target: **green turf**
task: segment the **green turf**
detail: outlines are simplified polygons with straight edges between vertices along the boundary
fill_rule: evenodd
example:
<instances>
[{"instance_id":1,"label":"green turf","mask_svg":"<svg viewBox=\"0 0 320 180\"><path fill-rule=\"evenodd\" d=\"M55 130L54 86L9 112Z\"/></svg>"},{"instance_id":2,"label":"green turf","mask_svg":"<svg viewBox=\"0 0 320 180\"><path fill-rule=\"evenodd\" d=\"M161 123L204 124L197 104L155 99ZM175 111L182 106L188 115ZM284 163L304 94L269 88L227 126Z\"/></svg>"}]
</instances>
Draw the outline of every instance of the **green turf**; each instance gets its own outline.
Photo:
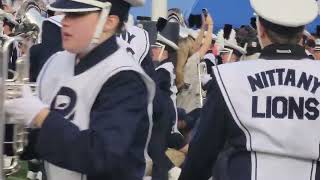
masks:
<instances>
[{"instance_id":1,"label":"green turf","mask_svg":"<svg viewBox=\"0 0 320 180\"><path fill-rule=\"evenodd\" d=\"M18 172L7 178L7 180L26 180L27 168L27 162L23 161L21 161L20 166L21 164L21 168Z\"/></svg>"}]
</instances>

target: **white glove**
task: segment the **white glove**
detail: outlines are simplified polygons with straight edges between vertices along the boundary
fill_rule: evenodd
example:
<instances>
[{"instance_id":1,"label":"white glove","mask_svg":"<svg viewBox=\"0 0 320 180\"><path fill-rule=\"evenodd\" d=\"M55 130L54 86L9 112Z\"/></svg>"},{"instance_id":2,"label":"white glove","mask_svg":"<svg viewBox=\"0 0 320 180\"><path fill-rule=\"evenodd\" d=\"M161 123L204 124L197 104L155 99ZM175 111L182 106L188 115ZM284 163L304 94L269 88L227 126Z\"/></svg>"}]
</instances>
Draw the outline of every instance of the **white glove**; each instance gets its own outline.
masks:
<instances>
[{"instance_id":1,"label":"white glove","mask_svg":"<svg viewBox=\"0 0 320 180\"><path fill-rule=\"evenodd\" d=\"M34 119L39 112L45 108L48 108L48 105L44 104L39 98L34 96L32 93L31 88L26 85L22 87L22 98L18 98L9 100L6 100L4 105L6 114L8 118L9 116L9 122L7 123L13 123L27 125L25 126L31 127L33 119Z\"/></svg>"},{"instance_id":2,"label":"white glove","mask_svg":"<svg viewBox=\"0 0 320 180\"><path fill-rule=\"evenodd\" d=\"M209 74L204 74L202 75L201 76L201 83L204 87L212 78Z\"/></svg>"},{"instance_id":3,"label":"white glove","mask_svg":"<svg viewBox=\"0 0 320 180\"><path fill-rule=\"evenodd\" d=\"M177 167L174 167L168 171L168 179L171 180L178 180L179 177L181 173L181 169Z\"/></svg>"}]
</instances>

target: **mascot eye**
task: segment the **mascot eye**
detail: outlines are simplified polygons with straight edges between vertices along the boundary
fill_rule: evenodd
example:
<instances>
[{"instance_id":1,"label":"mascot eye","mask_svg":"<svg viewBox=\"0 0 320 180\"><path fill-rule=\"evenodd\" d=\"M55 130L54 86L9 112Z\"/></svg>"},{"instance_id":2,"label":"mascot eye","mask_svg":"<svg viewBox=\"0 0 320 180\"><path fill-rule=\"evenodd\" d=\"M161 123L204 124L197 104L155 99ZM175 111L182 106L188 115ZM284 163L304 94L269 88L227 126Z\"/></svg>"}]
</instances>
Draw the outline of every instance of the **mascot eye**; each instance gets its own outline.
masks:
<instances>
[{"instance_id":1,"label":"mascot eye","mask_svg":"<svg viewBox=\"0 0 320 180\"><path fill-rule=\"evenodd\" d=\"M58 95L56 99L55 108L55 109L60 110L61 110L65 109L69 107L71 101L70 97L62 95Z\"/></svg>"},{"instance_id":2,"label":"mascot eye","mask_svg":"<svg viewBox=\"0 0 320 180\"><path fill-rule=\"evenodd\" d=\"M63 103L58 105L57 104L57 108L61 109L65 109L68 104L67 103Z\"/></svg>"}]
</instances>

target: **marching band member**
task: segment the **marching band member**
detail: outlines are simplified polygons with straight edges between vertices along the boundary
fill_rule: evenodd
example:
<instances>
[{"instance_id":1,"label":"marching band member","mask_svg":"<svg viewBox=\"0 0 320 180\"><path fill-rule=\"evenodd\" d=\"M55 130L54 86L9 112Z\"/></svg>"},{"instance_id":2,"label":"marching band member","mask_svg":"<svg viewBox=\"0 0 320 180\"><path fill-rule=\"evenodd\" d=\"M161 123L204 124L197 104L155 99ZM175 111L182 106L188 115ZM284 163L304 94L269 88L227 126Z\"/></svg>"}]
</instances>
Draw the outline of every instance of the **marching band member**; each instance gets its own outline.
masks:
<instances>
[{"instance_id":1,"label":"marching band member","mask_svg":"<svg viewBox=\"0 0 320 180\"><path fill-rule=\"evenodd\" d=\"M157 49L153 44L152 53L148 53L150 48L149 32L152 40L156 39L157 33L152 31L156 31L156 27L155 22L148 21L144 24L149 33L144 29L138 27L128 23L126 23L125 29L118 36L117 41L121 47L126 50L156 83L156 93L153 104L154 111L153 112L153 120L154 124L149 148L149 152L152 160L152 179L177 179L181 170L178 168L174 168L173 164L165 153L168 147L168 136L171 135L171 127L175 127L175 107L173 103L175 103L175 98L171 99L170 96L174 97L177 91L171 92L171 89L175 89L173 66L172 61L175 60L174 54L170 53L170 60L162 61L161 64L163 65L158 67L156 72L153 64L152 59L159 61L159 53L155 54L154 50ZM171 24L165 27L173 31L170 32L170 37L168 37L168 31L161 33L165 39L173 44L177 37L175 33L177 26L170 26ZM177 141L173 142L173 144L180 144L181 138ZM163 50L167 53L166 49L168 49L172 46L169 46ZM168 71L163 67L169 67ZM147 28L152 26L152 29ZM174 48L177 48L176 44Z\"/></svg>"},{"instance_id":2,"label":"marching band member","mask_svg":"<svg viewBox=\"0 0 320 180\"><path fill-rule=\"evenodd\" d=\"M0 36L1 42L1 47L7 39L14 34L15 26L19 24L18 23L15 19L13 15L4 11L1 8L0 10L0 14L2 23L1 32L1 38ZM17 59L20 55L19 47L18 43L14 43L10 46L9 50L10 54L10 59L8 63L8 68L12 70L16 70L16 61ZM12 79L13 75L12 73L8 73L8 77Z\"/></svg>"},{"instance_id":3,"label":"marching band member","mask_svg":"<svg viewBox=\"0 0 320 180\"><path fill-rule=\"evenodd\" d=\"M178 132L177 128L176 97L177 90L175 84L175 77L174 64L176 60L176 51L178 48L177 43L178 39L179 25L176 23L171 23L161 17L156 24L156 22L148 22L143 25L153 36L149 39L154 39L155 42L152 42L151 55L153 60L157 66L156 69L155 81L157 86L157 91L155 99L155 106L161 106L161 109L159 108L155 110L157 116L154 116L154 126L150 143L149 151L153 162L152 175L152 179L157 179L161 180L163 179L176 180L179 176L181 171L178 167L174 167L174 165L165 153L170 144L178 145L180 150L182 144L185 145L182 136L182 143L180 138L175 137L176 132L183 136Z\"/></svg>"},{"instance_id":4,"label":"marching band member","mask_svg":"<svg viewBox=\"0 0 320 180\"><path fill-rule=\"evenodd\" d=\"M223 49L220 53L221 58L223 63L230 63L240 61L243 56L247 53L245 48L241 47L238 43L236 39L236 33L234 29L233 30L232 25L230 25L226 24L223 30L222 30L217 34L222 33L224 40L223 46L224 45Z\"/></svg>"},{"instance_id":5,"label":"marching band member","mask_svg":"<svg viewBox=\"0 0 320 180\"><path fill-rule=\"evenodd\" d=\"M180 176L180 180L207 180L211 175L218 180L247 180L254 179L265 180L276 179L309 180L320 179L319 166L319 141L320 137L319 130L320 126L319 119L320 75L319 71L320 65L317 61L309 61L303 47L298 45L306 24L312 22L318 15L318 7L315 0L267 0L251 0L251 4L257 15L257 24L259 41L263 49L259 61L246 61L221 65L214 68L214 76L212 85L214 93L210 94L202 112L199 128L191 143L188 156Z\"/></svg>"},{"instance_id":6,"label":"marching band member","mask_svg":"<svg viewBox=\"0 0 320 180\"><path fill-rule=\"evenodd\" d=\"M62 37L63 47L66 51L56 53L48 60L41 71L37 81L39 98L31 95L30 89L23 87L23 98L6 101L5 106L6 111L12 118L21 120L25 125L41 128L38 141L37 148L40 158L44 159L47 178L60 180L87 179L141 180L145 172L145 159L147 155L147 147L152 126L151 116L152 112L152 102L154 94L154 84L141 68L126 51L118 47L115 34L121 29L131 6L143 5L143 1L132 0L59 0L47 7L51 10L65 13L62 23Z\"/></svg>"},{"instance_id":7,"label":"marching band member","mask_svg":"<svg viewBox=\"0 0 320 180\"><path fill-rule=\"evenodd\" d=\"M320 39L319 38L315 40L315 45L314 54L315 60L320 60Z\"/></svg>"},{"instance_id":8,"label":"marching band member","mask_svg":"<svg viewBox=\"0 0 320 180\"><path fill-rule=\"evenodd\" d=\"M198 74L198 65L211 46L212 38L213 25L213 21L210 14L205 15L207 16L203 15L203 26L199 34L199 35L194 36L195 40L191 40L189 38L180 40L179 46L180 50L178 51L177 70L179 66L180 67L177 71L177 85L179 91L177 95L177 106L186 110L187 114L194 110L201 108L200 93L199 89L200 85ZM207 33L203 36L206 29L207 29ZM178 85L181 84L182 86ZM188 86L185 85L188 84Z\"/></svg>"}]
</instances>

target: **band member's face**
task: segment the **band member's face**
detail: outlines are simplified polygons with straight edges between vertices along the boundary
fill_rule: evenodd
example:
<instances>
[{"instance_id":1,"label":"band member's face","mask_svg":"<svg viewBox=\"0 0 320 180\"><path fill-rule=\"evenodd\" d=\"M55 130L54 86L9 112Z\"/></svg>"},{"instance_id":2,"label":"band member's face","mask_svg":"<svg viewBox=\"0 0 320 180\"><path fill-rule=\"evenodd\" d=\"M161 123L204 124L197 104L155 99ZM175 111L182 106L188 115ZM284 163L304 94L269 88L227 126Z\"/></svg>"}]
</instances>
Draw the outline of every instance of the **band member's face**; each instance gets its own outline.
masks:
<instances>
[{"instance_id":1,"label":"band member's face","mask_svg":"<svg viewBox=\"0 0 320 180\"><path fill-rule=\"evenodd\" d=\"M232 52L231 57L230 54L231 53L222 53L221 56L223 64L228 63L235 62L239 61L239 57L238 57L234 54ZM230 59L228 58L230 57Z\"/></svg>"},{"instance_id":2,"label":"band member's face","mask_svg":"<svg viewBox=\"0 0 320 180\"><path fill-rule=\"evenodd\" d=\"M62 21L62 32L63 48L69 52L77 54L83 52L88 46L91 41L94 34L99 17L99 13L97 12L88 12L84 13L67 13Z\"/></svg>"},{"instance_id":3,"label":"band member's face","mask_svg":"<svg viewBox=\"0 0 320 180\"><path fill-rule=\"evenodd\" d=\"M151 52L151 56L153 61L157 61L161 62L162 61L168 57L168 53L165 49L164 51L163 48L159 47L152 47L151 50L152 54Z\"/></svg>"},{"instance_id":4,"label":"band member's face","mask_svg":"<svg viewBox=\"0 0 320 180\"><path fill-rule=\"evenodd\" d=\"M151 56L153 61L159 61L159 58L161 57L159 57L161 53L161 48L157 47L152 47L151 50L152 50L151 53L152 51Z\"/></svg>"},{"instance_id":5,"label":"band member's face","mask_svg":"<svg viewBox=\"0 0 320 180\"><path fill-rule=\"evenodd\" d=\"M320 51L314 51L314 56L316 60L320 60Z\"/></svg>"},{"instance_id":6,"label":"band member's face","mask_svg":"<svg viewBox=\"0 0 320 180\"><path fill-rule=\"evenodd\" d=\"M5 24L4 26L3 24L3 33L6 35L10 35L12 32L11 28L9 26Z\"/></svg>"}]
</instances>

